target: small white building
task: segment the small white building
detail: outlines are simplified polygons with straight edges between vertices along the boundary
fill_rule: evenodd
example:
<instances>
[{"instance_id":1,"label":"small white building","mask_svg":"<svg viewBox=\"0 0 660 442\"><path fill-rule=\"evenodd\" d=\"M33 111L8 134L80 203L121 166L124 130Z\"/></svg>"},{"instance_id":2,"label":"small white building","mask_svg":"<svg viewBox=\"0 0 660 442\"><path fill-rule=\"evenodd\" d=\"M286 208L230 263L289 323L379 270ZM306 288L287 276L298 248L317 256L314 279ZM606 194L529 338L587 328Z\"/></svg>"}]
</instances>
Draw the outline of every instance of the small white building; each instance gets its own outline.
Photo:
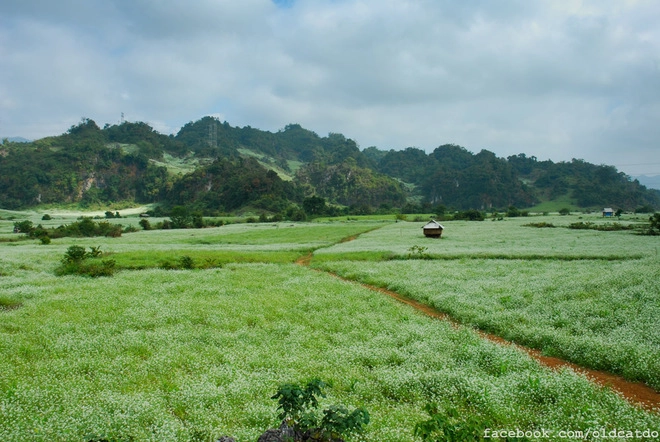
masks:
<instances>
[{"instance_id":1,"label":"small white building","mask_svg":"<svg viewBox=\"0 0 660 442\"><path fill-rule=\"evenodd\" d=\"M445 227L441 225L441 224L434 220L432 220L422 227L425 236L433 238L440 238Z\"/></svg>"}]
</instances>

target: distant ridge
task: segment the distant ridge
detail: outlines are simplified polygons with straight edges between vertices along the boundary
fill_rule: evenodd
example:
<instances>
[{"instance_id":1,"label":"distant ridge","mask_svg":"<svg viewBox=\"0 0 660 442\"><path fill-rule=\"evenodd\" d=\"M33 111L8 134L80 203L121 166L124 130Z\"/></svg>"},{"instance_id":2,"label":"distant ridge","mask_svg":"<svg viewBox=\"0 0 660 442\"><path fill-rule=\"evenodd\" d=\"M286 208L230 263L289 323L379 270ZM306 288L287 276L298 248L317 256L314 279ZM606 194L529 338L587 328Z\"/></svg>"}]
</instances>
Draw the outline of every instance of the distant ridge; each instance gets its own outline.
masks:
<instances>
[{"instance_id":1,"label":"distant ridge","mask_svg":"<svg viewBox=\"0 0 660 442\"><path fill-rule=\"evenodd\" d=\"M22 137L0 137L0 143L1 145L6 138L9 142L28 143L33 141Z\"/></svg>"},{"instance_id":2,"label":"distant ridge","mask_svg":"<svg viewBox=\"0 0 660 442\"><path fill-rule=\"evenodd\" d=\"M401 150L381 150L374 146L361 150L356 142L338 133L321 136L293 122L275 133L250 127L235 127L208 116L183 126L176 135L162 135L145 122L126 122L101 128L92 120L84 118L65 133L31 142L16 136L0 148L0 208L11 210L45 204L78 204L87 207L118 203L143 204L160 203L164 209L180 206L210 216L236 212L267 213L289 218L305 215L387 213L430 213L474 209L496 213L524 209L555 211L560 209L600 211L604 208L653 211L660 207L660 190L644 179L649 188L612 166L592 164L580 159L557 163L522 154L502 158L487 150L474 153L459 145L444 144L429 152L411 147Z\"/></svg>"}]
</instances>

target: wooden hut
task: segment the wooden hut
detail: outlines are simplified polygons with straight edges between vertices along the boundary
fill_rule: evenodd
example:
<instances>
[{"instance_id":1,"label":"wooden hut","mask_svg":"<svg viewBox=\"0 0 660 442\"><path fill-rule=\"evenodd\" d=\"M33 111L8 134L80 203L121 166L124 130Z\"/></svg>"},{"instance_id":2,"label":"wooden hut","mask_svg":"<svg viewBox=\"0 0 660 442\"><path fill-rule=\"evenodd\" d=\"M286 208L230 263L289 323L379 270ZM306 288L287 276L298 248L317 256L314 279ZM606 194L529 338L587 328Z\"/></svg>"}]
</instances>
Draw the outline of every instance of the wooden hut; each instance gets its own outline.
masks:
<instances>
[{"instance_id":1,"label":"wooden hut","mask_svg":"<svg viewBox=\"0 0 660 442\"><path fill-rule=\"evenodd\" d=\"M432 220L423 226L423 232L426 237L436 238L440 238L444 229L444 228L441 224L434 220Z\"/></svg>"}]
</instances>

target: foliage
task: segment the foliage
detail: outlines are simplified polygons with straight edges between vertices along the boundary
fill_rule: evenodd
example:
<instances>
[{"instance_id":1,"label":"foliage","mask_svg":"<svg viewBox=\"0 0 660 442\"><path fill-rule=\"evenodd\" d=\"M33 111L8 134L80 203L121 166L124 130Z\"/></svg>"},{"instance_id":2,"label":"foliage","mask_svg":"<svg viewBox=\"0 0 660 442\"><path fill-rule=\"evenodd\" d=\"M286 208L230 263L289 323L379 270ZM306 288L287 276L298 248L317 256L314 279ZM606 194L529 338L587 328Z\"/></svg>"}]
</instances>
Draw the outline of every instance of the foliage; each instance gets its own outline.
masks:
<instances>
[{"instance_id":1,"label":"foliage","mask_svg":"<svg viewBox=\"0 0 660 442\"><path fill-rule=\"evenodd\" d=\"M323 410L323 417L319 420L315 410L320 406L317 397L326 398L323 389L328 385L319 379L312 379L303 387L296 384L285 384L281 385L275 395L270 398L278 401L279 419L285 420L296 432L309 432L313 440L324 441L333 441L340 437L345 437L353 433L362 431L364 426L368 424L370 420L369 412L363 407L357 408L351 412L345 407L340 405L332 405Z\"/></svg>"},{"instance_id":2,"label":"foliage","mask_svg":"<svg viewBox=\"0 0 660 442\"><path fill-rule=\"evenodd\" d=\"M428 247L421 246L417 245L412 245L408 250L408 258L413 259L430 259L431 257L428 253Z\"/></svg>"},{"instance_id":3,"label":"foliage","mask_svg":"<svg viewBox=\"0 0 660 442\"><path fill-rule=\"evenodd\" d=\"M112 224L106 221L95 222L91 217L83 217L76 222L66 225L61 225L55 228L45 228L39 225L30 232L30 237L39 238L43 236L48 236L51 238L74 237L95 237L99 236L112 237L120 237L122 233L122 226L119 224Z\"/></svg>"},{"instance_id":4,"label":"foliage","mask_svg":"<svg viewBox=\"0 0 660 442\"><path fill-rule=\"evenodd\" d=\"M470 209L464 211L456 212L453 217L454 220L481 221L485 220L485 216L483 212L474 209Z\"/></svg>"},{"instance_id":5,"label":"foliage","mask_svg":"<svg viewBox=\"0 0 660 442\"><path fill-rule=\"evenodd\" d=\"M559 214L564 216L569 215L570 215L571 211L569 208L562 208L559 210Z\"/></svg>"},{"instance_id":6,"label":"foliage","mask_svg":"<svg viewBox=\"0 0 660 442\"><path fill-rule=\"evenodd\" d=\"M635 225L625 225L618 223L610 223L600 224L592 222L577 222L569 224L568 228L572 229L583 230L611 231L631 230L635 229Z\"/></svg>"},{"instance_id":7,"label":"foliage","mask_svg":"<svg viewBox=\"0 0 660 442\"><path fill-rule=\"evenodd\" d=\"M200 210L207 214L231 212L247 206L282 215L292 205L301 205L305 197L317 196L326 200L329 206L348 206L353 214L394 207L410 214L410 207L417 206L426 214L432 206L444 205L454 210L506 210L508 206L529 207L541 201L562 201L567 197L582 207L614 206L631 210L636 207L647 212L660 205L660 192L647 189L611 166L596 166L579 160L557 163L542 161L521 154L503 159L486 150L474 154L463 147L450 144L440 146L429 154L415 148L384 152L372 147L361 151L355 141L337 133L322 137L296 124L290 124L276 133L245 127L234 127L210 116L184 125L176 136L161 135L144 122L126 122L101 128L92 120L84 118L65 133L28 143L9 143L0 157L0 207L15 209L43 204L76 203L84 208L121 201L144 203L160 202L169 207L185 205L192 211ZM166 168L173 162L184 162L190 166L177 173Z\"/></svg>"},{"instance_id":8,"label":"foliage","mask_svg":"<svg viewBox=\"0 0 660 442\"><path fill-rule=\"evenodd\" d=\"M192 257L191 257L187 255L183 255L179 260L179 264L181 268L186 269L194 269L195 267L195 263Z\"/></svg>"},{"instance_id":9,"label":"foliage","mask_svg":"<svg viewBox=\"0 0 660 442\"><path fill-rule=\"evenodd\" d=\"M424 409L431 417L427 420L419 422L415 425L414 431L415 435L421 437L424 442L453 442L480 441L484 440L484 429L490 426L477 412L466 410L462 412L456 408L451 406L441 411L436 403L429 403L425 405Z\"/></svg>"},{"instance_id":10,"label":"foliage","mask_svg":"<svg viewBox=\"0 0 660 442\"><path fill-rule=\"evenodd\" d=\"M113 276L116 269L116 262L113 260L97 260L94 258L99 258L102 254L100 247L90 247L90 252L86 252L84 247L73 245L68 248L61 261L62 264L55 271L56 276L73 275L71 274L83 275L92 277Z\"/></svg>"},{"instance_id":11,"label":"foliage","mask_svg":"<svg viewBox=\"0 0 660 442\"><path fill-rule=\"evenodd\" d=\"M263 264L236 261L244 253L260 253L260 262L275 261L279 253L318 253L344 238L377 226L382 227L336 246L401 252L424 239L417 223L394 223L390 215L387 222L369 224L355 220L291 225L236 224L193 232L174 230L126 236L119 241L103 238L75 240L77 245L110 247L119 262L119 256L188 254L200 265L206 256L230 263L223 269L188 272L168 272L153 268L116 274L114 278L58 278L40 268L58 260L30 241L0 244L2 297L23 302L26 308L2 312L0 372L4 388L0 388L0 440L85 440L86 435L113 440L217 441L219 434L233 434L240 441L254 441L275 419L274 402L267 393L290 379L307 379L310 372L334 385L331 403L368 404L372 419L358 440L410 442L421 440L411 430L427 402L435 402L442 411L452 407L474 413L492 428L605 428L659 428L660 418L622 400L620 396L568 370L546 370L513 346L501 346L487 342L471 329L430 319L363 287L291 263L296 258ZM447 296L441 303L452 307L473 298L467 314L488 310L506 317L504 330L529 328L531 338L554 325L548 319L571 323L571 341L557 341L557 347L596 360L587 347L563 344L582 338L604 353L612 353L617 366L657 373L657 301L658 270L653 241L632 235L609 235L565 229L520 229L521 219L499 223L448 222L452 234L448 241L427 241L434 256L441 250L462 258L451 261L360 263L344 261L345 272L362 272L398 290L403 282L417 284L422 297ZM580 258L614 252L620 261L584 259L567 264L555 257L569 255ZM511 254L507 260L473 259L491 248ZM522 316L516 316L530 296L533 301ZM630 340L650 342L647 346L631 347ZM548 313L547 317L527 316L530 310ZM546 255L544 259L525 260L531 254ZM345 260L351 255L343 251L334 257ZM600 325L599 334L587 330ZM546 305L533 302L551 298Z\"/></svg>"},{"instance_id":12,"label":"foliage","mask_svg":"<svg viewBox=\"0 0 660 442\"><path fill-rule=\"evenodd\" d=\"M525 224L523 226L529 227L544 228L553 228L557 227L552 223L546 222L539 222L535 223L531 223Z\"/></svg>"},{"instance_id":13,"label":"foliage","mask_svg":"<svg viewBox=\"0 0 660 442\"><path fill-rule=\"evenodd\" d=\"M148 219L144 218L143 218L139 221L139 225L144 229L142 230L151 230L152 228L150 223Z\"/></svg>"},{"instance_id":14,"label":"foliage","mask_svg":"<svg viewBox=\"0 0 660 442\"><path fill-rule=\"evenodd\" d=\"M660 213L656 213L649 217L650 224L648 228L642 231L642 234L651 236L655 236L660 235Z\"/></svg>"},{"instance_id":15,"label":"foliage","mask_svg":"<svg viewBox=\"0 0 660 442\"><path fill-rule=\"evenodd\" d=\"M75 263L79 263L88 257L88 255L84 247L73 245L68 248L62 260L63 264Z\"/></svg>"},{"instance_id":16,"label":"foliage","mask_svg":"<svg viewBox=\"0 0 660 442\"><path fill-rule=\"evenodd\" d=\"M299 422L310 412L318 407L318 401L317 396L324 398L323 388L328 385L319 379L312 379L303 387L296 384L284 384L279 387L276 393L270 398L278 401L278 410L281 410L278 416L279 419L285 419L293 421L294 424ZM309 428L307 426L303 431Z\"/></svg>"}]
</instances>

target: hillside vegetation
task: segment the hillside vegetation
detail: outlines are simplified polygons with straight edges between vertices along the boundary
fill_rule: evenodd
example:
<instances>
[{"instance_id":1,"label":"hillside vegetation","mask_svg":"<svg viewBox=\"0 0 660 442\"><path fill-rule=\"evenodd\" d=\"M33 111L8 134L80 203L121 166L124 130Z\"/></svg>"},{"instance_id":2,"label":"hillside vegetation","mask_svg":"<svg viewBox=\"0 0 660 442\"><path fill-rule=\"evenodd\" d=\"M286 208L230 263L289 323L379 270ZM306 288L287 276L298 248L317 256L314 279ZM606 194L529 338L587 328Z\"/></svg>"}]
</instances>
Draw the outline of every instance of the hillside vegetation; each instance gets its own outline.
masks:
<instances>
[{"instance_id":1,"label":"hillside vegetation","mask_svg":"<svg viewBox=\"0 0 660 442\"><path fill-rule=\"evenodd\" d=\"M14 210L43 205L75 204L81 207L105 207L120 203L158 203L167 210L179 204L208 215L245 211L278 214L287 217L314 206L317 212L304 215L339 214L441 212L457 210L505 211L509 208L553 207L570 200L570 209L597 210L607 207L629 211L642 208L650 212L660 207L660 192L646 188L612 166L595 165L577 159L567 162L540 161L523 153L503 159L485 149L475 154L458 145L441 145L429 154L418 148L384 151L373 146L361 151L356 142L336 132L323 137L294 123L275 133L249 127L234 127L211 116L184 125L176 135L162 135L145 123L126 122L101 128L93 121L85 118L62 135L49 137L28 143L4 141L0 149L0 208Z\"/></svg>"}]
</instances>

